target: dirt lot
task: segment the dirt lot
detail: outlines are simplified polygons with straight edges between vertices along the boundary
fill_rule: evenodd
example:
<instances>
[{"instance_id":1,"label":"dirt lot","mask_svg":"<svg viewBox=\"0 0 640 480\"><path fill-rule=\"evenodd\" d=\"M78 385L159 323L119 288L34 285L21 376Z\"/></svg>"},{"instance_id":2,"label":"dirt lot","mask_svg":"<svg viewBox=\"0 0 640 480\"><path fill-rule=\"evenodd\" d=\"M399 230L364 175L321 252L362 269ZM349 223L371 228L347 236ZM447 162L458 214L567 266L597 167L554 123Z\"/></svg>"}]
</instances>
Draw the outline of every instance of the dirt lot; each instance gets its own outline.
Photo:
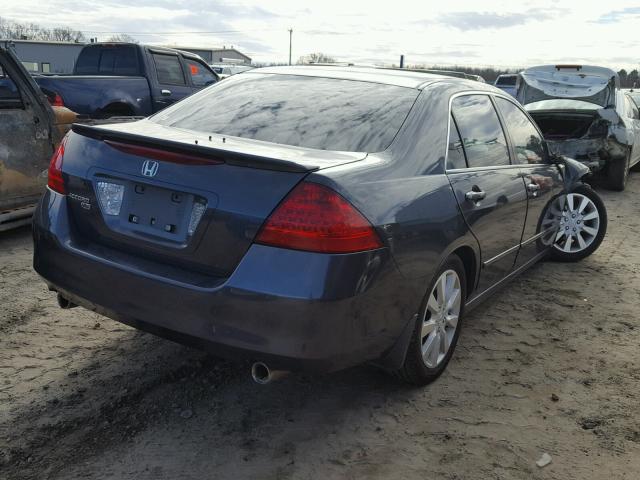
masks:
<instances>
[{"instance_id":1,"label":"dirt lot","mask_svg":"<svg viewBox=\"0 0 640 480\"><path fill-rule=\"evenodd\" d=\"M80 309L62 310L31 268L31 240L28 228L0 235L0 479L44 479L103 478L115 479L292 478L595 479L640 479L640 175L635 174L626 193L602 192L610 213L610 230L600 250L593 257L575 265L539 264L467 317L461 340L450 367L440 380L426 389L407 388L373 368L363 367L325 376L294 376L262 388L249 379L249 365L227 362L146 334ZM534 463L546 451L554 461L543 470Z\"/></svg>"}]
</instances>

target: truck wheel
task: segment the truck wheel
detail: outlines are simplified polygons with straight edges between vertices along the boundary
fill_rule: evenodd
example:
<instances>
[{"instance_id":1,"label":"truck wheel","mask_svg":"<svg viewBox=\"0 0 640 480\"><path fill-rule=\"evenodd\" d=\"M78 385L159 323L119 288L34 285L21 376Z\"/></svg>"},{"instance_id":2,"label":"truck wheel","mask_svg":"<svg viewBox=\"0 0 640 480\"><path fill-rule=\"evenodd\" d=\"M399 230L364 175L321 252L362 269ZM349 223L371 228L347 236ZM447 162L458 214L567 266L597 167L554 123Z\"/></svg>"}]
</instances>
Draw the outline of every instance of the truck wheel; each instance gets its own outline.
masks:
<instances>
[{"instance_id":1,"label":"truck wheel","mask_svg":"<svg viewBox=\"0 0 640 480\"><path fill-rule=\"evenodd\" d=\"M464 266L460 258L456 255L452 255L437 272L429 286L427 295L423 302L414 331L403 365L396 373L398 377L408 383L416 385L426 385L439 377L446 367L452 355L458 340L461 328L466 294L466 279Z\"/></svg>"},{"instance_id":2,"label":"truck wheel","mask_svg":"<svg viewBox=\"0 0 640 480\"><path fill-rule=\"evenodd\" d=\"M575 188L571 193L567 194L565 204L560 217L560 226L551 250L551 258L557 261L568 262L578 261L592 254L600 245L606 233L608 221L606 207L600 197L590 186L584 184Z\"/></svg>"},{"instance_id":3,"label":"truck wheel","mask_svg":"<svg viewBox=\"0 0 640 480\"><path fill-rule=\"evenodd\" d=\"M630 159L630 154L623 160L610 161L607 168L607 173L608 187L613 190L618 191L622 191L625 189L627 180L628 179Z\"/></svg>"}]
</instances>

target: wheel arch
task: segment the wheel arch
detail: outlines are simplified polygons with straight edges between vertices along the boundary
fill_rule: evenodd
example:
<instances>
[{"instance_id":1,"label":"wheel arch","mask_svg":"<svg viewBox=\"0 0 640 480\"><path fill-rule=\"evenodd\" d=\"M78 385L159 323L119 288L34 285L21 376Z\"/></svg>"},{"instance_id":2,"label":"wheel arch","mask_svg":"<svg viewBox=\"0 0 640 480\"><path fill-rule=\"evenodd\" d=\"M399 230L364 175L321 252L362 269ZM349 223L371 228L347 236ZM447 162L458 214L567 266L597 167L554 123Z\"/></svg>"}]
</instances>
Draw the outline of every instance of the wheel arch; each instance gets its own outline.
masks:
<instances>
[{"instance_id":1,"label":"wheel arch","mask_svg":"<svg viewBox=\"0 0 640 480\"><path fill-rule=\"evenodd\" d=\"M478 274L478 265L479 263L474 249L467 245L463 245L456 248L450 255L457 255L461 260L465 269L466 283L466 297L469 298L470 294L474 291Z\"/></svg>"},{"instance_id":2,"label":"wheel arch","mask_svg":"<svg viewBox=\"0 0 640 480\"><path fill-rule=\"evenodd\" d=\"M117 101L108 104L103 108L101 112L103 115L108 114L118 116L131 116L135 114L135 110L133 106L127 102Z\"/></svg>"}]
</instances>

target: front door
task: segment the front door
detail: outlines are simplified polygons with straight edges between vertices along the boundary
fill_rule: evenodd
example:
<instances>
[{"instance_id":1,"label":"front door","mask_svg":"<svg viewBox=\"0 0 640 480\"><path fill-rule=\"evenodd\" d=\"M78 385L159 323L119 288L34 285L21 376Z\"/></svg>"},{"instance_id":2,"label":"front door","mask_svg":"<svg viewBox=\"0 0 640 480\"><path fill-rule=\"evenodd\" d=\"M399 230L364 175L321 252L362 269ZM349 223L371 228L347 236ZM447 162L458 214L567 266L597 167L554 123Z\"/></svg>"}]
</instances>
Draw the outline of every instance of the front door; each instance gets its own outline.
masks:
<instances>
[{"instance_id":1,"label":"front door","mask_svg":"<svg viewBox=\"0 0 640 480\"><path fill-rule=\"evenodd\" d=\"M509 138L512 149L513 163L519 165L527 193L528 199L528 208L526 221L522 237L522 243L516 266L520 266L531 260L548 247L555 238L560 212L559 197L563 190L563 178L557 165L550 163L543 145L543 137L537 128L527 115L513 102L504 98L496 97L495 101Z\"/></svg>"},{"instance_id":2,"label":"front door","mask_svg":"<svg viewBox=\"0 0 640 480\"><path fill-rule=\"evenodd\" d=\"M448 175L464 218L479 243L481 252L481 271L477 290L479 294L501 280L513 270L518 253L527 211L527 194L519 166L511 164L509 151L503 130L490 97L483 94L472 94L453 98L447 169ZM464 154L465 159L455 158L456 154L452 152L456 144L462 146L456 150Z\"/></svg>"}]
</instances>

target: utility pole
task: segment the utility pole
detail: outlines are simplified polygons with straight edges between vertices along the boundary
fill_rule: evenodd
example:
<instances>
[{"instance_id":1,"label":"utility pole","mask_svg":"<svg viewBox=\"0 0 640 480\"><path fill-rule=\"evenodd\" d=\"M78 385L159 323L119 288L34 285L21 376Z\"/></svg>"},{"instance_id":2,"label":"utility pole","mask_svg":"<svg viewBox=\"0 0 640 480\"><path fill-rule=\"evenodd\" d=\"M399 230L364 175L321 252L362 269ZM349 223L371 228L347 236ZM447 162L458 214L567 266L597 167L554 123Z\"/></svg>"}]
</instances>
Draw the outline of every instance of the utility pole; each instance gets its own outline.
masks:
<instances>
[{"instance_id":1,"label":"utility pole","mask_svg":"<svg viewBox=\"0 0 640 480\"><path fill-rule=\"evenodd\" d=\"M293 30L291 28L288 30L290 35L289 54L289 65L293 64L292 63L292 34Z\"/></svg>"}]
</instances>

